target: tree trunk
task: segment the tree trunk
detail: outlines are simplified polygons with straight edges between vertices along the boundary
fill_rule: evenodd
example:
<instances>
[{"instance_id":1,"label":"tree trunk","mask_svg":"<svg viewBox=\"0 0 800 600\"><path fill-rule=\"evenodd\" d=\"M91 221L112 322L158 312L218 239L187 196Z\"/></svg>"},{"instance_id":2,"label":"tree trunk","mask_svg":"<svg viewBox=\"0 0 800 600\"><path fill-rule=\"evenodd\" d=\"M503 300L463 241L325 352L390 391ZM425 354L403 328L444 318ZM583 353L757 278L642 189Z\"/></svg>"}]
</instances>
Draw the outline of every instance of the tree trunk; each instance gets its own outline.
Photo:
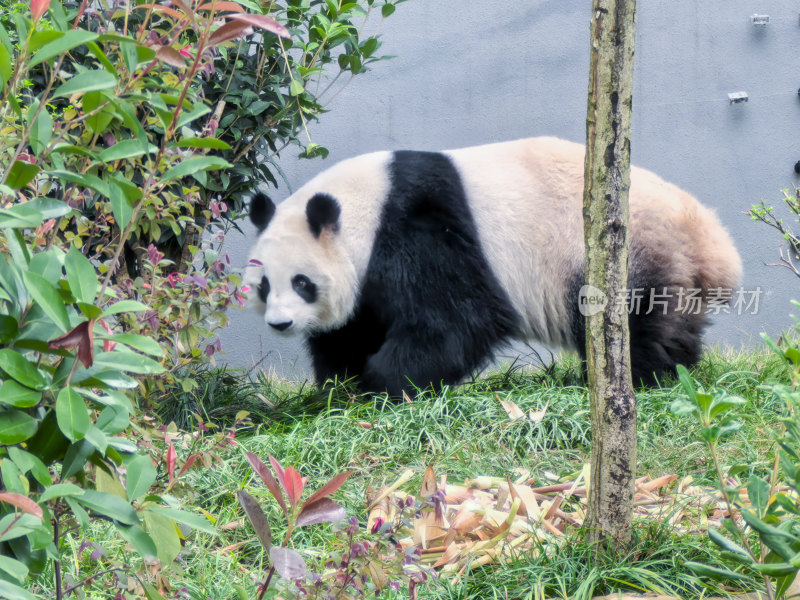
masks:
<instances>
[{"instance_id":1,"label":"tree trunk","mask_svg":"<svg viewBox=\"0 0 800 600\"><path fill-rule=\"evenodd\" d=\"M593 445L592 449L588 523L590 541L625 546L630 542L636 460L636 402L631 383L629 333L627 304L624 300L628 271L628 195L630 184L630 130L635 23L635 0L594 0L591 27L591 62L588 104L584 196L584 231L586 250L586 287L581 295L581 306L585 308L588 380L591 401ZM591 303L591 297L607 299L605 306Z\"/></svg>"}]
</instances>

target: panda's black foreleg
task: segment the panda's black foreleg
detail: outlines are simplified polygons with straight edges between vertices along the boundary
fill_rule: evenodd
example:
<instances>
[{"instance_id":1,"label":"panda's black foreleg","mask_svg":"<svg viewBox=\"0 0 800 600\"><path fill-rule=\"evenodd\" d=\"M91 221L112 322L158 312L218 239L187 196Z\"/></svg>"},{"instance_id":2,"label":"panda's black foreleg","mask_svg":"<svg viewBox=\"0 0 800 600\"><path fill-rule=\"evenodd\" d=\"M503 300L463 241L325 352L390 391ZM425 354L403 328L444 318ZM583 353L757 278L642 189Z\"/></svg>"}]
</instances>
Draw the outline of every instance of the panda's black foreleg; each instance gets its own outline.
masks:
<instances>
[{"instance_id":1,"label":"panda's black foreleg","mask_svg":"<svg viewBox=\"0 0 800 600\"><path fill-rule=\"evenodd\" d=\"M385 329L377 320L374 314L364 309L360 309L345 326L333 331L319 333L309 336L307 343L317 384L321 386L328 381L342 381L360 375L364 370L368 357L380 348L385 338Z\"/></svg>"},{"instance_id":2,"label":"panda's black foreleg","mask_svg":"<svg viewBox=\"0 0 800 600\"><path fill-rule=\"evenodd\" d=\"M443 385L454 384L464 378L471 370L459 348L441 339L439 345L428 340L416 339L408 337L394 337L387 340L378 352L368 358L360 379L364 389L379 391L385 390L392 396L401 396L404 392L413 396L417 389L432 387L437 390Z\"/></svg>"}]
</instances>

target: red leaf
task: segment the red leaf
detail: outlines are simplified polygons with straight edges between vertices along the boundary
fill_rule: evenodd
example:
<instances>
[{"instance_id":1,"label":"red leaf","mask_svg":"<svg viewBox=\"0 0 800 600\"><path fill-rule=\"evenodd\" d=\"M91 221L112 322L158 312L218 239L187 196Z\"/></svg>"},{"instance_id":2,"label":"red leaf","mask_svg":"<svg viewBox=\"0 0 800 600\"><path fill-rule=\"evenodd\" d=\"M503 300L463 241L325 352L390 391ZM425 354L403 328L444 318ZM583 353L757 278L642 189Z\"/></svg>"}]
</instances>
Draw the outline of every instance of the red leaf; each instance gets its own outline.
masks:
<instances>
[{"instance_id":1,"label":"red leaf","mask_svg":"<svg viewBox=\"0 0 800 600\"><path fill-rule=\"evenodd\" d=\"M189 457L179 472L177 476L179 479L184 473L184 472L188 470L201 455L201 452L196 452Z\"/></svg>"},{"instance_id":2,"label":"red leaf","mask_svg":"<svg viewBox=\"0 0 800 600\"><path fill-rule=\"evenodd\" d=\"M299 503L305 484L305 480L301 476L292 466L286 468L284 475L285 479L285 489L292 507L296 507Z\"/></svg>"},{"instance_id":3,"label":"red leaf","mask_svg":"<svg viewBox=\"0 0 800 600\"><path fill-rule=\"evenodd\" d=\"M287 510L281 489L269 470L257 455L247 452L246 457L249 463L278 502L285 514L287 514Z\"/></svg>"},{"instance_id":4,"label":"red leaf","mask_svg":"<svg viewBox=\"0 0 800 600\"><path fill-rule=\"evenodd\" d=\"M138 9L148 9L152 8L155 12L156 11L162 12L178 20L183 19L186 15L174 9L167 7L155 4L149 3L151 4L140 4L132 7Z\"/></svg>"},{"instance_id":5,"label":"red leaf","mask_svg":"<svg viewBox=\"0 0 800 600\"><path fill-rule=\"evenodd\" d=\"M48 9L50 5L50 0L31 0L31 17L34 23L38 21L44 14Z\"/></svg>"},{"instance_id":6,"label":"red leaf","mask_svg":"<svg viewBox=\"0 0 800 600\"><path fill-rule=\"evenodd\" d=\"M288 548L273 546L269 552L270 557L276 570L282 578L289 580L295 580L304 578L306 574L306 565L302 557L296 552Z\"/></svg>"},{"instance_id":7,"label":"red leaf","mask_svg":"<svg viewBox=\"0 0 800 600\"><path fill-rule=\"evenodd\" d=\"M17 507L24 512L32 515L40 519L44 518L42 508L31 499L21 494L9 492L0 492L0 501L2 501Z\"/></svg>"},{"instance_id":8,"label":"red leaf","mask_svg":"<svg viewBox=\"0 0 800 600\"><path fill-rule=\"evenodd\" d=\"M287 489L284 475L285 471L283 467L280 462L271 455L267 456L275 472L275 475L283 490Z\"/></svg>"},{"instance_id":9,"label":"red leaf","mask_svg":"<svg viewBox=\"0 0 800 600\"><path fill-rule=\"evenodd\" d=\"M315 492L304 502L303 507L304 509L315 501L328 496L337 491L352 474L352 471L347 471L337 475Z\"/></svg>"},{"instance_id":10,"label":"red leaf","mask_svg":"<svg viewBox=\"0 0 800 600\"><path fill-rule=\"evenodd\" d=\"M91 319L81 323L65 334L48 342L48 348L52 350L63 349L69 350L78 347L78 358L87 370L93 363L93 328L94 320Z\"/></svg>"},{"instance_id":11,"label":"red leaf","mask_svg":"<svg viewBox=\"0 0 800 600\"><path fill-rule=\"evenodd\" d=\"M156 53L156 58L162 62L177 68L186 68L186 61L181 53L168 45L162 45Z\"/></svg>"},{"instance_id":12,"label":"red leaf","mask_svg":"<svg viewBox=\"0 0 800 600\"><path fill-rule=\"evenodd\" d=\"M264 548L269 551L271 547L271 532L268 521L263 511L257 501L245 491L242 490L237 492L237 496L238 500Z\"/></svg>"},{"instance_id":13,"label":"red leaf","mask_svg":"<svg viewBox=\"0 0 800 600\"><path fill-rule=\"evenodd\" d=\"M207 44L208 47L212 47L237 38L242 36L251 27L246 23L231 21L221 26L212 33L209 37Z\"/></svg>"},{"instance_id":14,"label":"red leaf","mask_svg":"<svg viewBox=\"0 0 800 600\"><path fill-rule=\"evenodd\" d=\"M248 24L270 32L280 37L291 39L291 36L287 28L282 25L272 18L264 15L252 14L233 14L227 16L227 18L244 22Z\"/></svg>"},{"instance_id":15,"label":"red leaf","mask_svg":"<svg viewBox=\"0 0 800 600\"><path fill-rule=\"evenodd\" d=\"M167 453L166 460L166 464L170 485L174 480L174 474L176 463L177 455L173 443L170 443Z\"/></svg>"},{"instance_id":16,"label":"red leaf","mask_svg":"<svg viewBox=\"0 0 800 600\"><path fill-rule=\"evenodd\" d=\"M312 503L306 503L301 510L295 522L295 526L297 527L324 522L333 522L345 519L347 515L342 507L328 498L322 498Z\"/></svg>"},{"instance_id":17,"label":"red leaf","mask_svg":"<svg viewBox=\"0 0 800 600\"><path fill-rule=\"evenodd\" d=\"M199 10L209 10L214 8L217 13L222 12L230 12L241 13L245 11L238 3L221 0L219 1L209 3L205 3L196 8Z\"/></svg>"},{"instance_id":18,"label":"red leaf","mask_svg":"<svg viewBox=\"0 0 800 600\"><path fill-rule=\"evenodd\" d=\"M103 348L104 352L108 352L113 351L117 343L107 339L103 341ZM113 331L103 319L99 319L99 323L105 330L109 335L113 335Z\"/></svg>"}]
</instances>

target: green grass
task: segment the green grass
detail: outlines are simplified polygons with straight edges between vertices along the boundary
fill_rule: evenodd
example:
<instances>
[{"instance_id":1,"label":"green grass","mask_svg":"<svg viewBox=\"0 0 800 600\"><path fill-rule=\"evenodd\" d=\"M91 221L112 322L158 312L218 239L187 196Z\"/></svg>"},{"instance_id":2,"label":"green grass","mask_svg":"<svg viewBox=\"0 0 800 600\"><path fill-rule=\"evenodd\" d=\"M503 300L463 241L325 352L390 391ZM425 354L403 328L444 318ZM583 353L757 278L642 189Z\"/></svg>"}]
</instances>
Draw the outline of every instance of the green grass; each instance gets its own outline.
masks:
<instances>
[{"instance_id":1,"label":"green grass","mask_svg":"<svg viewBox=\"0 0 800 600\"><path fill-rule=\"evenodd\" d=\"M196 495L195 504L226 523L243 518L234 493L244 487L264 506L278 540L282 534L279 509L244 459L245 450L265 458L271 454L309 478L308 487L314 490L342 469L356 472L335 497L350 513L365 522L365 489L393 483L403 471L410 468L417 474L403 489L417 491L428 464L454 484L479 475L514 476L523 468L538 478L574 476L589 459L591 439L588 394L579 379L576 359L567 357L543 372L511 367L437 394L424 392L414 402L393 402L382 396L359 396L346 385L324 390L261 379L247 381L233 371L208 371L197 376L197 387L190 395L180 390L158 398L160 415L182 424L194 422L192 412L228 425L239 410L250 410L253 426L237 433L237 445L222 449L212 468L191 470L184 477L183 492ZM704 537L687 537L656 523L638 523L634 548L626 557L594 557L576 531L566 544L533 555L520 553L507 567L483 567L453 586L442 578L422 589L420 597L432 599L504 598L586 598L619 590L672 592L686 598L698 598L709 591L681 565L688 560L717 562L717 554ZM746 426L722 445L719 451L727 468L737 464L743 480L750 472L765 473L772 461L771 433L782 409L763 384L781 379L780 364L765 353L726 353L712 350L693 372L702 386L723 388L748 400L741 417ZM669 406L680 392L675 381L670 380L655 388L638 391L639 473L655 477L664 474L692 475L698 483L713 481L712 466L704 446L697 441L697 426L689 420L672 417ZM261 577L262 552L249 525L217 536L194 536L181 554L183 573L172 578L186 589L186 598L222 600L236 597L235 585L253 592L256 578ZM328 526L305 527L294 540L297 548L330 548L333 539ZM515 401L523 411L548 409L541 423L509 420L497 398ZM88 591L87 597L103 597L100 583ZM102 525L93 534L104 540ZM235 544L233 553L220 551Z\"/></svg>"}]
</instances>

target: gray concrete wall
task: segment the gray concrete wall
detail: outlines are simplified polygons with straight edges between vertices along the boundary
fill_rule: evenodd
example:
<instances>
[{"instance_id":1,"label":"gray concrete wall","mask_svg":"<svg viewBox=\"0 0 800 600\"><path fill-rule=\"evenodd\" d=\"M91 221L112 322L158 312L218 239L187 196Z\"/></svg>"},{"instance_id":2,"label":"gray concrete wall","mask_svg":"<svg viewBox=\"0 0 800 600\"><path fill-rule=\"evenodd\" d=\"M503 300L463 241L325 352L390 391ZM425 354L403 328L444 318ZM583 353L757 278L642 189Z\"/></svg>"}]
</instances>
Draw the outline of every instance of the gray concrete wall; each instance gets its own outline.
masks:
<instances>
[{"instance_id":1,"label":"gray concrete wall","mask_svg":"<svg viewBox=\"0 0 800 600\"><path fill-rule=\"evenodd\" d=\"M717 317L706 338L708 342L734 346L759 344L762 330L775 334L788 325L792 298L800 299L799 280L783 269L763 266L765 262L777 262L780 238L742 213L761 198L778 205L782 190L798 182L792 167L800 158L800 80L798 3L794 0L735 1L725 0L639 0L632 155L634 163L650 169L687 190L716 210L735 238L745 262L745 289L762 288L758 313ZM382 25L383 53L397 57L375 65L372 72L354 79L311 130L314 141L331 149L328 160L299 161L293 148L281 155L280 163L293 189L335 161L361 153L383 149L443 149L537 135L553 135L583 143L588 75L590 2L569 0L509 0L493 2L408 0ZM246 368L257 362L283 376L303 378L309 369L303 348L269 334L260 315L236 312L222 338L229 364ZM235 264L244 264L254 233L247 225L245 238L231 239L230 252ZM749 102L730 106L726 94L746 90ZM770 15L770 25L755 28L749 20L753 13ZM274 199L287 197L289 189L270 190Z\"/></svg>"}]
</instances>

